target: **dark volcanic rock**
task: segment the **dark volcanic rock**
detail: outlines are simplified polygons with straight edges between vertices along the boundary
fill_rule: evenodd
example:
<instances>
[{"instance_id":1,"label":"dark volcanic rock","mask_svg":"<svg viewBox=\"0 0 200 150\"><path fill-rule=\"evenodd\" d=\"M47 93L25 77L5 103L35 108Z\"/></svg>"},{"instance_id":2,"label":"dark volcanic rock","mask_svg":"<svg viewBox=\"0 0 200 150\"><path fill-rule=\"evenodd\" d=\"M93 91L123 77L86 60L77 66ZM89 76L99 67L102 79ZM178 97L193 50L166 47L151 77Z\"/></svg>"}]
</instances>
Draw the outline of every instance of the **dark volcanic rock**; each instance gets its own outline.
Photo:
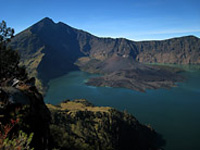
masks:
<instances>
[{"instance_id":1,"label":"dark volcanic rock","mask_svg":"<svg viewBox=\"0 0 200 150\"><path fill-rule=\"evenodd\" d=\"M122 87L132 89L138 91L143 92L147 89L168 88L175 86L175 83L183 81L183 77L182 77L176 73L181 70L179 70L168 68L164 68L157 66L148 66L141 63L135 62L131 57L127 58L125 58L118 56L112 56L112 57L102 61L86 59L84 61L82 57L81 61L78 61L77 63L83 71L94 73L99 73L103 75L99 77L90 78L88 82L85 84L96 86Z\"/></svg>"}]
</instances>

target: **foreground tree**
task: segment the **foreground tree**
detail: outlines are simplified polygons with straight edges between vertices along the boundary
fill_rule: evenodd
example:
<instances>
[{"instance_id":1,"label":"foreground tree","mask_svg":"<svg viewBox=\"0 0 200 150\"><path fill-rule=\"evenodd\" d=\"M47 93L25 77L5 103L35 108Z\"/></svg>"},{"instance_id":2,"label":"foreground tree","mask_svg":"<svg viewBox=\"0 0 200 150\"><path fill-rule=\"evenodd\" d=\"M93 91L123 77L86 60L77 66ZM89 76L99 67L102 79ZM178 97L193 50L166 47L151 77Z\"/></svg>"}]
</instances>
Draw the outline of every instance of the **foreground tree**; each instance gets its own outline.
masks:
<instances>
[{"instance_id":1,"label":"foreground tree","mask_svg":"<svg viewBox=\"0 0 200 150\"><path fill-rule=\"evenodd\" d=\"M15 89L9 85L13 85L13 81L26 79L27 75L26 76L25 68L21 67L19 67L19 62L20 58L17 51L12 50L8 45L12 38L14 34L14 29L7 27L6 23L7 22L3 21L0 24L0 150L31 150L30 145L31 141L33 137L33 133L26 133L21 130L22 129L24 125L22 123L24 116L26 116L26 113L22 113L23 108L25 108L24 106L19 103L14 102L14 98L13 101L8 101L10 100L9 95L4 90L5 86L11 90ZM22 120L21 122L19 121Z\"/></svg>"},{"instance_id":2,"label":"foreground tree","mask_svg":"<svg viewBox=\"0 0 200 150\"><path fill-rule=\"evenodd\" d=\"M12 49L8 47L8 43L9 43L14 34L14 29L7 27L5 20L0 23L0 86L7 81L7 80L13 78L11 77L15 77L22 78L26 76L25 69L22 67L20 67L18 66L20 58L17 51L13 51Z\"/></svg>"},{"instance_id":3,"label":"foreground tree","mask_svg":"<svg viewBox=\"0 0 200 150\"><path fill-rule=\"evenodd\" d=\"M0 24L0 43L3 44L3 43L6 44L10 39L11 38L13 37L14 33L14 29L13 29L9 27L8 28L5 21L2 21Z\"/></svg>"}]
</instances>

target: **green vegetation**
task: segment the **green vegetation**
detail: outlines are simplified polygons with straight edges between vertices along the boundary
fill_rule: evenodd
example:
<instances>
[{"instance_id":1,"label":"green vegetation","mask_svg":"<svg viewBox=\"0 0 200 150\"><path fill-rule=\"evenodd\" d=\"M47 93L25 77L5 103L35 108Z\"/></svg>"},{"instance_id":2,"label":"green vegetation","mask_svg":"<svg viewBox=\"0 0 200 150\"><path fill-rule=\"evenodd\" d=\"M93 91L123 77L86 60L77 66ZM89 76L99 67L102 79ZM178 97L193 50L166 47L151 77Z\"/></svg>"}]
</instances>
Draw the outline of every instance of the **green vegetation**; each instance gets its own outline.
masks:
<instances>
[{"instance_id":1,"label":"green vegetation","mask_svg":"<svg viewBox=\"0 0 200 150\"><path fill-rule=\"evenodd\" d=\"M33 133L28 136L27 134L22 131L19 131L19 132L18 136L13 136L12 139L6 138L4 139L3 137L3 140L1 136L0 139L0 149L3 150L34 150L34 148L30 148L30 144L33 136Z\"/></svg>"},{"instance_id":2,"label":"green vegetation","mask_svg":"<svg viewBox=\"0 0 200 150\"><path fill-rule=\"evenodd\" d=\"M50 126L50 133L51 137L50 139L51 147L56 149L79 150L128 150L137 149L142 150L151 149L153 150L159 148L164 144L164 140L150 127L144 126L139 123L135 118L126 112L120 112L112 108L108 107L96 107L89 103L87 100L81 99L82 100L66 101L57 106L52 105L47 103L47 105L51 112L52 116L52 123Z\"/></svg>"},{"instance_id":3,"label":"green vegetation","mask_svg":"<svg viewBox=\"0 0 200 150\"><path fill-rule=\"evenodd\" d=\"M11 119L11 123L9 124L4 125L0 124L0 150L33 150L33 148L30 148L30 144L32 140L33 136L33 134L32 132L29 136L24 132L20 130L18 133L13 132L13 130L15 127L15 126L19 124L19 119L15 120Z\"/></svg>"}]
</instances>

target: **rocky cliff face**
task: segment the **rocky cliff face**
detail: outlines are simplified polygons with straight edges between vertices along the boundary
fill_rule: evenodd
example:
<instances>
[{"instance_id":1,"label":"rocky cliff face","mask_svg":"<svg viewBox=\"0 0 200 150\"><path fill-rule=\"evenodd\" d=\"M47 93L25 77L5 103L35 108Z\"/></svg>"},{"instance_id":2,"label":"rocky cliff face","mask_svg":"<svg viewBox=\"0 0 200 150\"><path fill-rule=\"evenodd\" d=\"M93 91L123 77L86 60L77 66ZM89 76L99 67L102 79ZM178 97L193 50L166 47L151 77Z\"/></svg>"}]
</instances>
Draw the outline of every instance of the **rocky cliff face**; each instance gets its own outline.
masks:
<instances>
[{"instance_id":1,"label":"rocky cliff face","mask_svg":"<svg viewBox=\"0 0 200 150\"><path fill-rule=\"evenodd\" d=\"M58 106L54 106L50 104L47 105L51 111L52 115L52 121L51 130L52 140L51 144L56 148L60 149L77 150L131 150L135 149L142 150L156 150L160 148L164 145L164 140L150 127L145 126L139 123L134 117L129 114L125 112L120 112L112 108L108 107L96 107L91 104L85 100L76 100L74 101L66 101L62 103ZM59 135L56 138L55 135Z\"/></svg>"},{"instance_id":2,"label":"rocky cliff face","mask_svg":"<svg viewBox=\"0 0 200 150\"><path fill-rule=\"evenodd\" d=\"M176 38L167 40L159 41L138 42L137 41L136 46L139 52L136 58L137 61L142 62L155 63L153 62L159 63L163 63L182 64L200 64L200 42L199 38L192 36L187 36L189 37Z\"/></svg>"}]
</instances>

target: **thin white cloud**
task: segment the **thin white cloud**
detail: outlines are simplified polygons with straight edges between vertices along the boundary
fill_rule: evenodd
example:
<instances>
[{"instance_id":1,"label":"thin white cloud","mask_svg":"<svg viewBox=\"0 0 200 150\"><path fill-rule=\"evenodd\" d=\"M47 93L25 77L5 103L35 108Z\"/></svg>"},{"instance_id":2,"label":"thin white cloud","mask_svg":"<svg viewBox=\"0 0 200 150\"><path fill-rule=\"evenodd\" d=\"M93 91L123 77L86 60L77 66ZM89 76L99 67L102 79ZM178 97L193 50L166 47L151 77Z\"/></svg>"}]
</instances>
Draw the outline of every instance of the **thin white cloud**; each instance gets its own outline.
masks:
<instances>
[{"instance_id":1,"label":"thin white cloud","mask_svg":"<svg viewBox=\"0 0 200 150\"><path fill-rule=\"evenodd\" d=\"M159 40L168 39L170 38L183 36L192 35L199 37L200 37L200 29L187 29L177 30L173 29L175 30L163 30L151 31L147 31L139 32L141 31L124 32L113 33L109 33L95 34L101 37L106 37L119 38L121 37L126 38L132 40L140 41L149 40Z\"/></svg>"},{"instance_id":2,"label":"thin white cloud","mask_svg":"<svg viewBox=\"0 0 200 150\"><path fill-rule=\"evenodd\" d=\"M200 32L200 29L184 29L186 30L182 29L184 30L169 30L155 31L149 31L141 33L136 34L139 35L153 35L168 34L174 34L189 33L193 33Z\"/></svg>"}]
</instances>

